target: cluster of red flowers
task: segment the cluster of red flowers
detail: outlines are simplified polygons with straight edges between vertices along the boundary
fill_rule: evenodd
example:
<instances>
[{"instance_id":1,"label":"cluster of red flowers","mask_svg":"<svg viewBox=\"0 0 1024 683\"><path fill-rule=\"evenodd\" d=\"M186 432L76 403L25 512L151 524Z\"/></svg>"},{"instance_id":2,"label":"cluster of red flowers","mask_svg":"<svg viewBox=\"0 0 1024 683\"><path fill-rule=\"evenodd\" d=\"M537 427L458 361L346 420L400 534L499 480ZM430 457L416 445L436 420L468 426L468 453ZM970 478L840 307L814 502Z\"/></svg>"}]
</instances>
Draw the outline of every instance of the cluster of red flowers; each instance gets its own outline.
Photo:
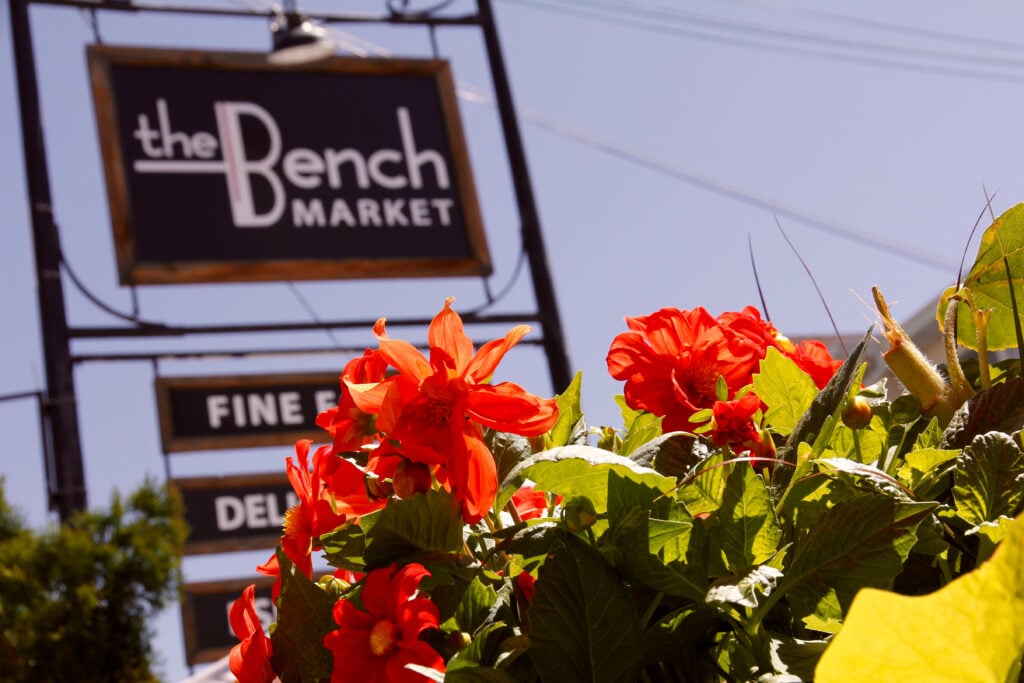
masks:
<instances>
[{"instance_id":1,"label":"cluster of red flowers","mask_svg":"<svg viewBox=\"0 0 1024 683\"><path fill-rule=\"evenodd\" d=\"M711 410L711 437L716 444L731 447L734 451L750 450L759 455L771 453L771 441L762 437L754 418L763 407L760 400L750 389L753 376L769 348L776 348L811 376L819 388L825 385L842 363L832 359L823 343L811 340L795 344L780 334L771 323L762 319L757 309L749 306L739 312L727 312L715 318L701 307L690 310L664 308L649 315L626 319L629 330L613 339L607 359L608 370L613 378L625 381L624 395L628 406L664 417L663 431L693 431L697 426L691 418Z\"/></svg>"},{"instance_id":2,"label":"cluster of red flowers","mask_svg":"<svg viewBox=\"0 0 1024 683\"><path fill-rule=\"evenodd\" d=\"M286 512L281 547L288 557L307 577L312 577L312 557L320 536L386 505L391 496L406 497L440 486L451 493L467 523L474 524L492 509L498 488L496 464L483 438L483 426L528 437L547 433L557 420L556 400L537 397L512 382L489 383L501 358L530 331L524 324L476 350L464 331L463 323L448 299L428 329L429 359L409 342L388 338L383 317L372 328L380 346L349 362L342 373L339 404L317 416L317 424L328 432L332 442L317 449L309 463L310 440L296 443L297 463L287 458L287 473L300 502ZM334 617L340 628L327 635L324 644L344 666L336 666L332 682L403 680L406 662L444 670L442 658L418 637L423 630L437 627L437 612L428 599L413 597L426 570L418 565L370 571L360 595L362 610L346 599L336 602ZM267 683L275 678L269 663L272 647L255 616L251 589L234 604L231 623L241 642L231 653L231 670L242 683ZM280 577L276 556L258 568L262 573ZM367 449L368 463L363 469L345 455Z\"/></svg>"}]
</instances>

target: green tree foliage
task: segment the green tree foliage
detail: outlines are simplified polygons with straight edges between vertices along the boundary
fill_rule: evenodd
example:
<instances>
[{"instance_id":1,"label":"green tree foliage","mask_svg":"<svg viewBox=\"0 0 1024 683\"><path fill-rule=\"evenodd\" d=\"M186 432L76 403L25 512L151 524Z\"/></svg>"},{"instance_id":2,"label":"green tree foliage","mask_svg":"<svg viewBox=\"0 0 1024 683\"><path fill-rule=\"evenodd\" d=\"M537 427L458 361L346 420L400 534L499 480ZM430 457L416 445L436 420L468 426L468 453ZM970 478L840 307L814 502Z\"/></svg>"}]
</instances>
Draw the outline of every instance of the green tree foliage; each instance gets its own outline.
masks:
<instances>
[{"instance_id":1,"label":"green tree foliage","mask_svg":"<svg viewBox=\"0 0 1024 683\"><path fill-rule=\"evenodd\" d=\"M69 681L158 681L153 671L156 658L147 621L152 614L177 597L180 563L186 531L179 500L163 487L148 481L125 500L115 492L109 510L79 513L67 525L38 532L27 529L17 513L7 503L0 478L0 681L43 683Z\"/></svg>"}]
</instances>

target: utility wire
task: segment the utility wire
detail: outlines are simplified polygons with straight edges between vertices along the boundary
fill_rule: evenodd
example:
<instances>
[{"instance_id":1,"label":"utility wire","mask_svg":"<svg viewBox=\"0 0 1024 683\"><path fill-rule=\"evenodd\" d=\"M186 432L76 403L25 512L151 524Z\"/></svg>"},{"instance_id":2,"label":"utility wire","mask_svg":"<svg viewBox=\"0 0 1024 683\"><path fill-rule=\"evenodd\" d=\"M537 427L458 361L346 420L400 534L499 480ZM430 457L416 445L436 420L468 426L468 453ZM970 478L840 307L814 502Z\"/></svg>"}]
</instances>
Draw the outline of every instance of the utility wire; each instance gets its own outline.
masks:
<instances>
[{"instance_id":1,"label":"utility wire","mask_svg":"<svg viewBox=\"0 0 1024 683\"><path fill-rule=\"evenodd\" d=\"M744 204L769 211L820 231L933 268L948 272L956 266L954 262L943 256L929 252L916 245L911 245L878 236L860 229L819 216L795 207L786 205L727 184L629 146L603 138L532 108L520 106L516 109L523 120L557 135L591 148ZM493 104L493 96L480 89L460 82L458 92L460 98L480 104Z\"/></svg>"},{"instance_id":2,"label":"utility wire","mask_svg":"<svg viewBox=\"0 0 1024 683\"><path fill-rule=\"evenodd\" d=\"M615 12L628 12L630 16L641 14L657 21L666 20L713 29L828 47L921 58L947 60L1012 68L1024 68L1024 59L955 52L910 46L851 39L824 34L780 29L763 24L702 14L674 7L636 0L556 0L560 4L568 4L587 7L599 7Z\"/></svg>"},{"instance_id":3,"label":"utility wire","mask_svg":"<svg viewBox=\"0 0 1024 683\"><path fill-rule=\"evenodd\" d=\"M896 23L883 21L811 8L797 7L773 1L766 2L758 0L714 0L714 4L719 6L724 3L759 9L765 11L807 18L850 26L856 26L901 35L940 41L945 44L956 43L970 45L987 49L1006 50L1017 53L1024 52L1024 43L961 35L955 33Z\"/></svg>"},{"instance_id":4,"label":"utility wire","mask_svg":"<svg viewBox=\"0 0 1024 683\"><path fill-rule=\"evenodd\" d=\"M795 221L817 230L948 273L956 264L944 256L926 251L916 246L880 237L871 233L812 214L796 207L788 206L729 185L617 142L608 140L533 108L521 105L516 107L517 115L524 121L551 133L590 148L731 199ZM386 48L343 31L332 28L337 40L348 50L356 54L391 55ZM497 106L493 93L460 79L456 87L457 96L466 102L491 107Z\"/></svg>"},{"instance_id":5,"label":"utility wire","mask_svg":"<svg viewBox=\"0 0 1024 683\"><path fill-rule=\"evenodd\" d=\"M672 36L731 46L805 57L813 57L834 61L934 75L1007 83L1024 83L1024 74L1004 73L918 63L819 50L792 45L786 45L683 28L636 18L620 12L582 6L578 7L538 0L501 0L506 3L528 7L575 17L584 17L620 26L624 25Z\"/></svg>"}]
</instances>

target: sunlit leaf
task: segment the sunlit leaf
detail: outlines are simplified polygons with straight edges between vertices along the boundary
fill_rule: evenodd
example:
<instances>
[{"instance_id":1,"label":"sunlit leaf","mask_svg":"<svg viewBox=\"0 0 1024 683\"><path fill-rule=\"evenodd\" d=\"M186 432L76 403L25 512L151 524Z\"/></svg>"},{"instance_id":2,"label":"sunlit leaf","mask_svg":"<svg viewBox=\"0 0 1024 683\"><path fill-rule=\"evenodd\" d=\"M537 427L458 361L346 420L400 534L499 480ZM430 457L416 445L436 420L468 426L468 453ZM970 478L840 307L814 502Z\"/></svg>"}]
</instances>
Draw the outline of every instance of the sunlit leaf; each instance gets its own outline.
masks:
<instances>
[{"instance_id":1,"label":"sunlit leaf","mask_svg":"<svg viewBox=\"0 0 1024 683\"><path fill-rule=\"evenodd\" d=\"M805 536L795 543L785 570L785 576L776 593L787 595L795 611L800 615L813 613L818 602L829 590L835 591L841 605L848 606L856 592L864 587L890 587L916 541L915 530L922 520L936 507L935 503L901 503L889 497L869 495L840 502L823 514Z\"/></svg>"},{"instance_id":2,"label":"sunlit leaf","mask_svg":"<svg viewBox=\"0 0 1024 683\"><path fill-rule=\"evenodd\" d=\"M986 521L993 521L1002 516L1015 514L1024 496L1024 487L1020 486L1024 478L1024 454L1009 435L996 432L977 436L956 461L953 492L957 515L975 527Z\"/></svg>"},{"instance_id":3,"label":"sunlit leaf","mask_svg":"<svg viewBox=\"0 0 1024 683\"><path fill-rule=\"evenodd\" d=\"M721 544L731 571L738 574L753 566L763 563L776 553L782 535L768 489L763 479L749 466L744 463L733 468L727 479L722 504L718 512L718 520L721 533Z\"/></svg>"},{"instance_id":4,"label":"sunlit leaf","mask_svg":"<svg viewBox=\"0 0 1024 683\"><path fill-rule=\"evenodd\" d=\"M581 392L582 372L577 372L569 386L560 394L556 398L558 410L558 417L554 425L545 438L545 448L568 445L577 442L576 440L581 433L585 436L586 430L583 424L583 412L581 406Z\"/></svg>"},{"instance_id":5,"label":"sunlit leaf","mask_svg":"<svg viewBox=\"0 0 1024 683\"><path fill-rule=\"evenodd\" d=\"M976 260L963 282L979 309L992 311L987 337L988 350L999 350L1017 346L1015 318L1011 300L1011 286L1015 291L1017 298L1017 322L1024 322L1024 231L1024 204L1018 204L1001 215L982 235ZM957 331L959 344L972 349L978 349L976 326L966 307L962 305L958 312ZM956 287L950 287L942 294L937 314L940 329L951 297L956 294ZM1008 280L1004 256L1012 273L1012 283Z\"/></svg>"},{"instance_id":6,"label":"sunlit leaf","mask_svg":"<svg viewBox=\"0 0 1024 683\"><path fill-rule=\"evenodd\" d=\"M674 489L675 480L636 464L629 459L590 446L576 445L556 448L536 454L519 465L507 477L501 488L520 478L527 478L533 481L535 489L559 494L566 499L577 496L588 497L599 513L606 510L609 471L659 490L664 493Z\"/></svg>"},{"instance_id":7,"label":"sunlit leaf","mask_svg":"<svg viewBox=\"0 0 1024 683\"><path fill-rule=\"evenodd\" d=\"M841 631L835 637L817 665L815 680L819 683L844 683L848 681L899 681L903 683L933 683L937 681L989 681L996 683L1015 681L1024 648L1024 520L1018 517L990 561L935 592L925 596L905 596L868 588L857 595Z\"/></svg>"},{"instance_id":8,"label":"sunlit leaf","mask_svg":"<svg viewBox=\"0 0 1024 683\"><path fill-rule=\"evenodd\" d=\"M766 356L760 363L760 369L753 379L755 393L768 406L765 419L772 429L784 435L792 432L801 418L808 409L818 392L817 388L812 378L793 361L774 348L768 348Z\"/></svg>"}]
</instances>

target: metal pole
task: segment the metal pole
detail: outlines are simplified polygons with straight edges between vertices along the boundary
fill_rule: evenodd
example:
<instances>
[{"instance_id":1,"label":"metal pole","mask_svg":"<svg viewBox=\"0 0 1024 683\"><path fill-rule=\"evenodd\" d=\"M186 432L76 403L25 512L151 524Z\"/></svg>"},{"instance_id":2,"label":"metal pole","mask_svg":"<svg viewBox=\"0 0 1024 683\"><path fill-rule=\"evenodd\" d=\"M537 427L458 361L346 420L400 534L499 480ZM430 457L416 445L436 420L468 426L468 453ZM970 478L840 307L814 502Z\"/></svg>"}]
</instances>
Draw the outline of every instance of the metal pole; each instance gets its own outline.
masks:
<instances>
[{"instance_id":1,"label":"metal pole","mask_svg":"<svg viewBox=\"0 0 1024 683\"><path fill-rule=\"evenodd\" d=\"M87 504L71 354L61 278L59 237L53 215L28 9L29 0L10 0L10 20L18 88L25 169L34 246L38 296L46 380L46 395L43 414L44 433L48 432L54 449L56 488L51 480L47 486L52 493L49 507L58 509L61 520L66 521L75 511L84 510Z\"/></svg>"},{"instance_id":2,"label":"metal pole","mask_svg":"<svg viewBox=\"0 0 1024 683\"><path fill-rule=\"evenodd\" d=\"M527 253L535 296L540 310L544 345L554 389L559 392L567 388L572 379L559 312L549 268L535 200L532 189L521 136L514 109L510 86L504 64L490 0L478 0L480 21L490 64L497 105L506 143L521 223L521 229L524 247Z\"/></svg>"}]
</instances>

